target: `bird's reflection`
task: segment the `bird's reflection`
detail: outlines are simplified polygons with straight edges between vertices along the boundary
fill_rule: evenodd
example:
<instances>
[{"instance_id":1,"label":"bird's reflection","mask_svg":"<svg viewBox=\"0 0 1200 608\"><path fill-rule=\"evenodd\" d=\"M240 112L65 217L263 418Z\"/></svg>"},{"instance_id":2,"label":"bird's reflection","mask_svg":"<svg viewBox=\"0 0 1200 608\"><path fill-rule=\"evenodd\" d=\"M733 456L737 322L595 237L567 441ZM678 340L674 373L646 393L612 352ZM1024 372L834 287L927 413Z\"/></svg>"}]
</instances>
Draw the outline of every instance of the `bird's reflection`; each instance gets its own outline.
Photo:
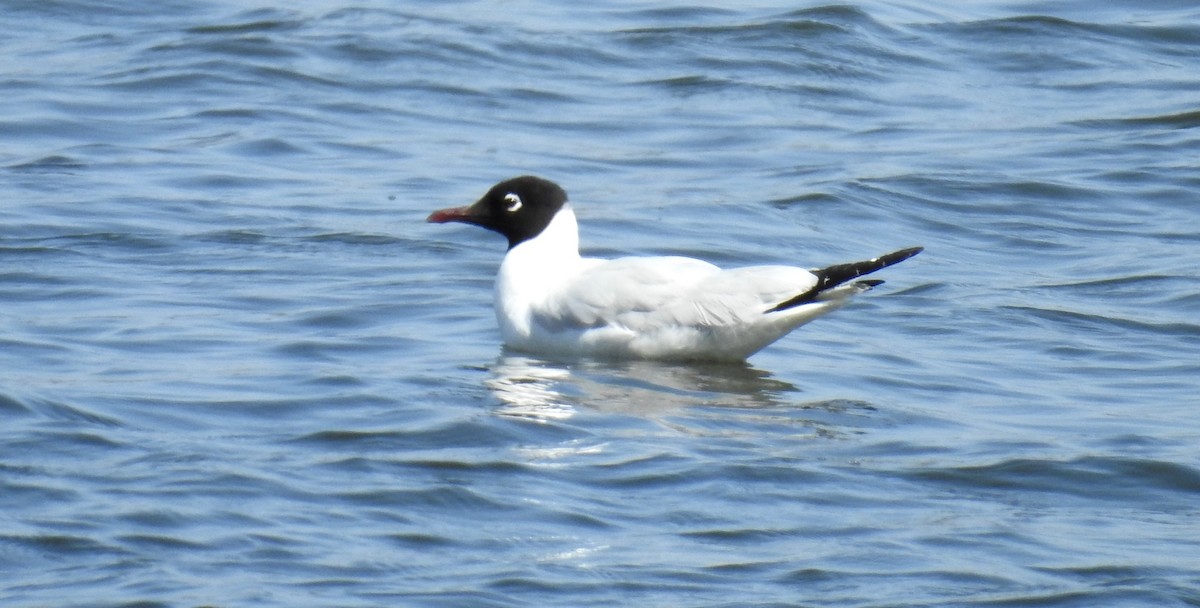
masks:
<instances>
[{"instance_id":1,"label":"bird's reflection","mask_svg":"<svg viewBox=\"0 0 1200 608\"><path fill-rule=\"evenodd\" d=\"M633 413L640 415L660 415L687 407L700 405L743 408L772 407L789 400L786 395L800 392L794 385L774 378L768 373L745 364L684 364L647 361L604 362L598 361L557 361L505 353L493 364L487 386L502 403L499 414L538 420L552 420L570 418L581 408L603 411Z\"/></svg>"}]
</instances>

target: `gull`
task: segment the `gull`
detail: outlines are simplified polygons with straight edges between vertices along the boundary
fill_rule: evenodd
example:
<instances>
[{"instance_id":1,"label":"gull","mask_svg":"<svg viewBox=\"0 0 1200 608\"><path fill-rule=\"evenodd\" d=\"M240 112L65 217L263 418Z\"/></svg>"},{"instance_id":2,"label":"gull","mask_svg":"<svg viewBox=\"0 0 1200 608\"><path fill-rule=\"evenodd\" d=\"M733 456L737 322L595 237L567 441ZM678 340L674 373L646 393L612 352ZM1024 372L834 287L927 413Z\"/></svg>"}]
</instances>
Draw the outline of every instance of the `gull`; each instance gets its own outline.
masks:
<instances>
[{"instance_id":1,"label":"gull","mask_svg":"<svg viewBox=\"0 0 1200 608\"><path fill-rule=\"evenodd\" d=\"M577 220L565 191L555 183L539 177L523 176L499 182L474 204L435 211L427 218L430 223L464 222L494 231L506 237L509 245L495 280L494 308L504 342L510 349L531 354L581 356L607 359L643 359L693 361L742 361L800 326L845 305L854 296L882 284L880 280L854 280L919 254L923 247L910 247L868 260L811 269L776 264L724 269L699 259L677 256L594 258L580 256Z\"/></svg>"}]
</instances>

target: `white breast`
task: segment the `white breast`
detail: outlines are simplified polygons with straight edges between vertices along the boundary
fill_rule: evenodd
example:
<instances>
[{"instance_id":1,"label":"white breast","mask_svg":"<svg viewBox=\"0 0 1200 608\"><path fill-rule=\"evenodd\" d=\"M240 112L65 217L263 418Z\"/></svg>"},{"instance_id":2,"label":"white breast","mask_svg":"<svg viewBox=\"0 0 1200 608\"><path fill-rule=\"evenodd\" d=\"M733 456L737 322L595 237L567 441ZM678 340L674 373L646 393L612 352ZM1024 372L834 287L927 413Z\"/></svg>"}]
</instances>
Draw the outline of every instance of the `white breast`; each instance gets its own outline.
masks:
<instances>
[{"instance_id":1,"label":"white breast","mask_svg":"<svg viewBox=\"0 0 1200 608\"><path fill-rule=\"evenodd\" d=\"M507 253L500 267L495 284L495 312L505 342L514 346L526 344L531 340L533 331L531 316L533 309L541 305L549 295L557 291L583 268L584 262L578 253L578 230L575 216L569 204L563 206L541 234L516 246Z\"/></svg>"}]
</instances>

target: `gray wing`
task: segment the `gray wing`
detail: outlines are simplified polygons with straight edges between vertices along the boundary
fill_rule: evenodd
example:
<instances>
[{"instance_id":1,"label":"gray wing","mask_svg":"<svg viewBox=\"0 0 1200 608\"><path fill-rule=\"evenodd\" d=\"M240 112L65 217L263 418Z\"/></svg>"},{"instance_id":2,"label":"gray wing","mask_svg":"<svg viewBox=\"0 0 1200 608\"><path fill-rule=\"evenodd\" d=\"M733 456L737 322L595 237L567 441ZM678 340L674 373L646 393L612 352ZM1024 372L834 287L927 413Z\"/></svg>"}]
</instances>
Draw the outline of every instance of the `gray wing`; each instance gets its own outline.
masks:
<instances>
[{"instance_id":1,"label":"gray wing","mask_svg":"<svg viewBox=\"0 0 1200 608\"><path fill-rule=\"evenodd\" d=\"M696 259L677 257L661 257L641 258L631 257L611 260L589 260L592 266L581 273L547 300L537 315L536 321L551 329L584 329L619 323L622 317L641 314L661 309L684 290L713 274L721 272L716 266Z\"/></svg>"},{"instance_id":2,"label":"gray wing","mask_svg":"<svg viewBox=\"0 0 1200 608\"><path fill-rule=\"evenodd\" d=\"M537 322L553 330L582 329L612 325L638 330L669 326L711 327L753 322L761 319L766 310L784 300L812 288L818 279L811 272L798 268L779 266L764 266L725 270L697 259L678 257L657 257L653 258L624 258L608 261L599 260L548 300L537 315Z\"/></svg>"},{"instance_id":3,"label":"gray wing","mask_svg":"<svg viewBox=\"0 0 1200 608\"><path fill-rule=\"evenodd\" d=\"M688 290L646 319L647 323L658 324L666 323L687 326L722 327L753 324L762 321L766 312L779 302L809 289L817 283L817 276L801 268L782 266L756 266L721 271L699 281Z\"/></svg>"}]
</instances>

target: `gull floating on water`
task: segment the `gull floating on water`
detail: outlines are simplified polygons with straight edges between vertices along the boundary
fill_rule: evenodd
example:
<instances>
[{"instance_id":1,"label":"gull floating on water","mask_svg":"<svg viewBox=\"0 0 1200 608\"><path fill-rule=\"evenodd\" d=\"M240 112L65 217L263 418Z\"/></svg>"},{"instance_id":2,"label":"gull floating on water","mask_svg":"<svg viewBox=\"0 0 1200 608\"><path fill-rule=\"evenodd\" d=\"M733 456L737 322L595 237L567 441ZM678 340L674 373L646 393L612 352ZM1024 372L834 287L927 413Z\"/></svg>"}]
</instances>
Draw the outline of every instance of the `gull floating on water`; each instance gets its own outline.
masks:
<instances>
[{"instance_id":1,"label":"gull floating on water","mask_svg":"<svg viewBox=\"0 0 1200 608\"><path fill-rule=\"evenodd\" d=\"M601 259L580 257L577 220L564 190L553 182L538 177L522 176L498 183L473 205L435 211L427 220L434 223L461 222L481 226L507 237L508 248L495 282L495 311L505 343L512 349L534 354L675 360L741 361L802 325L846 304L851 298L883 282L855 279L920 254L922 247L907 248L864 261L813 269L776 265L723 269L702 260L676 256Z\"/></svg>"}]
</instances>

